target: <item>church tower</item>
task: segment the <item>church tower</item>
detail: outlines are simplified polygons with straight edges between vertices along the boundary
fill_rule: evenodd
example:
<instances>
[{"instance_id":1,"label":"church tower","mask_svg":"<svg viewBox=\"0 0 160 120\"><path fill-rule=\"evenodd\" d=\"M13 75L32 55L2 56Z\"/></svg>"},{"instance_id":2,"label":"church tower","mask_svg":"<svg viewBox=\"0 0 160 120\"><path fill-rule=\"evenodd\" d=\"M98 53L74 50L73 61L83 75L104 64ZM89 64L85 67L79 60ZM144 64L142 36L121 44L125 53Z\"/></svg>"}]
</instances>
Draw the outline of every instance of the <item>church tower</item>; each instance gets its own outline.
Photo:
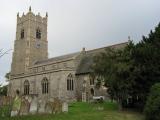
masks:
<instances>
[{"instance_id":1,"label":"church tower","mask_svg":"<svg viewBox=\"0 0 160 120\"><path fill-rule=\"evenodd\" d=\"M16 38L14 44L14 49L12 61L11 70L11 76L14 75L12 76L19 74L23 74L28 71L28 67L32 66L35 62L39 60L43 60L48 58L48 50L47 31L47 24L48 16L47 12L45 17L41 17L39 12L38 15L36 15L31 11L31 7L30 6L29 11L25 16L24 12L23 15L20 17L18 12L17 17L17 23L16 34Z\"/></svg>"}]
</instances>

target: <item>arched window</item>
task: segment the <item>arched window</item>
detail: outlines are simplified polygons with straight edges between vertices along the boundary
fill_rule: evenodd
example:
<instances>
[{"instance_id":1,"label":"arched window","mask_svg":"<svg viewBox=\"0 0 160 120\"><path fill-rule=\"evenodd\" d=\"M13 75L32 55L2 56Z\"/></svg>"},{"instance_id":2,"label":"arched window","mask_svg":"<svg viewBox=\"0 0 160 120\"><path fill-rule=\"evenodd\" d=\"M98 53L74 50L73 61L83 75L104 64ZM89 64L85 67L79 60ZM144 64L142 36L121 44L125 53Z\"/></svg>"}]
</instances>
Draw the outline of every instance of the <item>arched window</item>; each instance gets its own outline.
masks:
<instances>
[{"instance_id":1,"label":"arched window","mask_svg":"<svg viewBox=\"0 0 160 120\"><path fill-rule=\"evenodd\" d=\"M90 91L92 96L94 96L94 89L92 87Z\"/></svg>"},{"instance_id":2,"label":"arched window","mask_svg":"<svg viewBox=\"0 0 160 120\"><path fill-rule=\"evenodd\" d=\"M47 78L45 78L47 77L43 78L41 85L42 83L42 94L47 94L48 92L49 87L48 89L49 85L49 83Z\"/></svg>"},{"instance_id":3,"label":"arched window","mask_svg":"<svg viewBox=\"0 0 160 120\"><path fill-rule=\"evenodd\" d=\"M74 83L72 74L69 74L67 78L67 90L69 91L73 91L74 89Z\"/></svg>"},{"instance_id":4,"label":"arched window","mask_svg":"<svg viewBox=\"0 0 160 120\"><path fill-rule=\"evenodd\" d=\"M29 95L30 85L28 80L25 80L24 83L24 95Z\"/></svg>"},{"instance_id":5,"label":"arched window","mask_svg":"<svg viewBox=\"0 0 160 120\"><path fill-rule=\"evenodd\" d=\"M24 37L24 29L22 29L21 32L21 39L25 38Z\"/></svg>"},{"instance_id":6,"label":"arched window","mask_svg":"<svg viewBox=\"0 0 160 120\"><path fill-rule=\"evenodd\" d=\"M37 39L41 39L41 31L38 27L38 29L36 29L36 37Z\"/></svg>"}]
</instances>

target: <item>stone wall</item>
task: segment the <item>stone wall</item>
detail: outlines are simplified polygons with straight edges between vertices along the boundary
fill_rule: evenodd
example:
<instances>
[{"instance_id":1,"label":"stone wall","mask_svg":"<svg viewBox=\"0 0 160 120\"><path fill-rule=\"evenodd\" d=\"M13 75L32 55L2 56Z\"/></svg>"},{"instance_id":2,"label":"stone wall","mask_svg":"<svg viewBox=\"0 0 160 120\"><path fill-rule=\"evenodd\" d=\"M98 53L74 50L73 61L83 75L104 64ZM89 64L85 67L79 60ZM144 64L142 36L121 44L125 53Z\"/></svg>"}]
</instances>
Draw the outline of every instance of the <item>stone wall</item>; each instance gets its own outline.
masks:
<instances>
[{"instance_id":1,"label":"stone wall","mask_svg":"<svg viewBox=\"0 0 160 120\"><path fill-rule=\"evenodd\" d=\"M76 83L75 76L74 79L74 90L72 91L67 91L67 78L69 74L72 74L74 76L74 71L59 71L50 73L44 73L32 76L25 77L17 79L11 80L9 84L10 89L9 87L11 93L9 94L13 96L13 97L15 96L15 92L17 89L19 90L21 95L25 94L24 93L24 84L25 80L28 80L30 85L30 89L29 93L32 94L38 94L38 97L42 99L44 98L48 98L48 99L52 97L56 97L62 99L60 100L75 101L76 99ZM49 90L48 94L42 94L42 82L43 78L47 78L49 82L49 86L48 90Z\"/></svg>"}]
</instances>

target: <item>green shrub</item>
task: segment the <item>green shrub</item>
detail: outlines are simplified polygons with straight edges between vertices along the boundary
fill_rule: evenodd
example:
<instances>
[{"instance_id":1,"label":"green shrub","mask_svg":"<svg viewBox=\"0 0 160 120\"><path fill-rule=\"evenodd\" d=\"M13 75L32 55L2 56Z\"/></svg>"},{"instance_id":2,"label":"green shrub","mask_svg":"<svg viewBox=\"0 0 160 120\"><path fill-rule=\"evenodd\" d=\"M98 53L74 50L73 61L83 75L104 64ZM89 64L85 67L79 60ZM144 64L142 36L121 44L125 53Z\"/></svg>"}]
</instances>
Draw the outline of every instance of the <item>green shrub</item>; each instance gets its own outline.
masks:
<instances>
[{"instance_id":1,"label":"green shrub","mask_svg":"<svg viewBox=\"0 0 160 120\"><path fill-rule=\"evenodd\" d=\"M10 110L11 106L7 105L3 106L1 106L0 109L0 120L1 118L2 117L9 117L10 115Z\"/></svg>"},{"instance_id":2,"label":"green shrub","mask_svg":"<svg viewBox=\"0 0 160 120\"><path fill-rule=\"evenodd\" d=\"M151 90L149 96L147 100L147 103L146 103L144 111L146 120L160 120L160 83L158 83L154 85L151 87Z\"/></svg>"}]
</instances>

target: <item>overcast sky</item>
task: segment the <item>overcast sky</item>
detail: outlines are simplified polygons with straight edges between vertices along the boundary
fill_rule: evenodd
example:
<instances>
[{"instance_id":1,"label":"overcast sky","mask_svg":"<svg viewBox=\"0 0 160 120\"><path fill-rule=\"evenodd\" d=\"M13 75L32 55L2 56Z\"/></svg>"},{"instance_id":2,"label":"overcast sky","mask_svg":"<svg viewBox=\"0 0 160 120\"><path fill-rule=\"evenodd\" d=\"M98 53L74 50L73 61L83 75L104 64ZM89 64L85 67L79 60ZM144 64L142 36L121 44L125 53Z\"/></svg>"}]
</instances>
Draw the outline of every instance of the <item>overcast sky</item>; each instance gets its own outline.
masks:
<instances>
[{"instance_id":1,"label":"overcast sky","mask_svg":"<svg viewBox=\"0 0 160 120\"><path fill-rule=\"evenodd\" d=\"M109 45L123 42L127 41L129 35L134 42L140 41L142 35L147 35L151 29L153 29L160 21L160 0L0 0L1 4L0 5L0 48L5 50L9 49L13 49L14 42L15 38L16 28L16 16L18 11L21 16L24 11L25 15L28 11L29 6L32 6L32 11L37 15L39 11L42 16L45 16L45 13L48 12L48 31L49 57L52 57L74 52L81 51L82 47L86 47L87 50L102 47ZM10 71L10 67L12 58L12 51L0 59L0 82L4 82L4 75Z\"/></svg>"}]
</instances>

